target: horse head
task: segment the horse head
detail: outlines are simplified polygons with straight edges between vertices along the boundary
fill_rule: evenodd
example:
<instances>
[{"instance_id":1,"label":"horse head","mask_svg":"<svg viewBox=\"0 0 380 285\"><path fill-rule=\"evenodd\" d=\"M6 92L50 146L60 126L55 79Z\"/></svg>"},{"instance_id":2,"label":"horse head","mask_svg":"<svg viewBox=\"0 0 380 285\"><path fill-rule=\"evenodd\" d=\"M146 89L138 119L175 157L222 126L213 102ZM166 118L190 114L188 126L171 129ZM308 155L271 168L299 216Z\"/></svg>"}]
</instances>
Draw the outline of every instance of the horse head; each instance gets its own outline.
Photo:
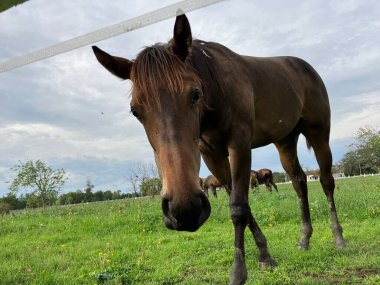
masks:
<instances>
[{"instance_id":1,"label":"horse head","mask_svg":"<svg viewBox=\"0 0 380 285\"><path fill-rule=\"evenodd\" d=\"M209 217L211 210L210 203L201 189L199 182L200 156L199 146L200 132L200 121L203 105L203 98L202 83L190 62L192 50L192 38L190 25L185 15L176 17L173 39L167 44L157 44L146 48L140 52L134 61L110 55L94 46L93 50L99 62L108 70L119 78L132 80L131 112L140 122L143 126L153 150L162 181L163 188L161 192L162 202L162 208L165 224L169 229L191 231L197 230Z\"/></svg>"}]
</instances>

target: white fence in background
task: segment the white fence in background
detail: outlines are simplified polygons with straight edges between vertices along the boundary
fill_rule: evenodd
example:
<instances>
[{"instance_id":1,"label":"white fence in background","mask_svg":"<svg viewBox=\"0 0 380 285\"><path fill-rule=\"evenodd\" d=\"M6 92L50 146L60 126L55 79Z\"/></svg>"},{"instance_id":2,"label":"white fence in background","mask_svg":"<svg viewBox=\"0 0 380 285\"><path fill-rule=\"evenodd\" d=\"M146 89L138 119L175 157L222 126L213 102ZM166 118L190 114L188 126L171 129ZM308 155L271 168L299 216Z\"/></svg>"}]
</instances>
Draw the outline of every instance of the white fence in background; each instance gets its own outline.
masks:
<instances>
[{"instance_id":1,"label":"white fence in background","mask_svg":"<svg viewBox=\"0 0 380 285\"><path fill-rule=\"evenodd\" d=\"M379 176L380 174L380 173L375 173L377 174L366 174L350 176L334 177L335 180L344 179L356 178L361 177L362 177ZM279 184L290 184L291 182L292 181L288 181L284 182L280 182L276 183L276 185ZM307 180L308 184L310 182L319 182L319 179L315 180Z\"/></svg>"},{"instance_id":2,"label":"white fence in background","mask_svg":"<svg viewBox=\"0 0 380 285\"><path fill-rule=\"evenodd\" d=\"M377 174L366 174L351 176L347 176L335 178L336 179L340 179L351 178L364 177L375 176L379 176L380 174L380 173L375 173Z\"/></svg>"}]
</instances>

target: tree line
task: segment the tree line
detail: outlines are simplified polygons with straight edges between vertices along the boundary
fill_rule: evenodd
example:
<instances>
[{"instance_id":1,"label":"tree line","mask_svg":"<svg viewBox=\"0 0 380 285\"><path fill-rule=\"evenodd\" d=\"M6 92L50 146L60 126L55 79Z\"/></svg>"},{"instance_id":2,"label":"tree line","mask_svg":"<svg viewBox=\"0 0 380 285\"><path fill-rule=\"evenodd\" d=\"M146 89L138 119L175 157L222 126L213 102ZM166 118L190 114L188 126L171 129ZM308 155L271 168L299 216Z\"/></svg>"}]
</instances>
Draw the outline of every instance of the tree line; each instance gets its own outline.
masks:
<instances>
[{"instance_id":1,"label":"tree line","mask_svg":"<svg viewBox=\"0 0 380 285\"><path fill-rule=\"evenodd\" d=\"M64 193L55 197L51 197L47 200L42 198L43 195L38 194L37 192L17 195L13 192L9 192L6 196L0 198L0 214L9 212L12 210L16 210L28 208L37 208L47 206L76 204L94 202L123 199L136 197L135 193L123 193L119 190L113 191L109 190L103 191L99 190L93 191L94 185L88 180L85 189L81 190L81 189L71 192Z\"/></svg>"},{"instance_id":2,"label":"tree line","mask_svg":"<svg viewBox=\"0 0 380 285\"><path fill-rule=\"evenodd\" d=\"M42 207L56 205L63 205L85 203L147 196L153 196L158 194L161 190L161 182L158 176L158 171L153 163L136 162L132 164L129 170L127 178L133 187L133 193L124 193L120 190L113 191L109 190L103 191L100 190L94 191L94 186L89 179L84 189L79 189L75 191L61 194L61 189L67 181L66 172L62 169L54 169L41 160L34 161L20 162L10 169L17 174L9 187L10 192L5 196L0 199L0 213L7 213L12 210ZM29 193L17 195L24 190Z\"/></svg>"}]
</instances>

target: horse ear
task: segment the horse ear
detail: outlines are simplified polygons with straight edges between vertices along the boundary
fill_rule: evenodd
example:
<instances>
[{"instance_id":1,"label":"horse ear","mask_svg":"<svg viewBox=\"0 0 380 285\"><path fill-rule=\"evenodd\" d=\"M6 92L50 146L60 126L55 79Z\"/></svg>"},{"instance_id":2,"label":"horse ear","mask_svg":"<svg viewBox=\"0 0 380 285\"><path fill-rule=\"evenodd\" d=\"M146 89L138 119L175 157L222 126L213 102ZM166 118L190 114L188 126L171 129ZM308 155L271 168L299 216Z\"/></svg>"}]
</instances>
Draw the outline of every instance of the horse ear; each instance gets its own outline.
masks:
<instances>
[{"instance_id":1,"label":"horse ear","mask_svg":"<svg viewBox=\"0 0 380 285\"><path fill-rule=\"evenodd\" d=\"M96 46L92 46L93 51L98 61L109 71L116 76L122 79L130 79L131 67L132 69L133 62L127 59L126 59L119 57L113 56L107 53L100 49Z\"/></svg>"},{"instance_id":2,"label":"horse ear","mask_svg":"<svg viewBox=\"0 0 380 285\"><path fill-rule=\"evenodd\" d=\"M174 33L172 43L171 42L173 51L181 60L185 60L190 53L191 53L192 37L190 25L188 20L184 13L183 15L176 16L176 20L174 28Z\"/></svg>"}]
</instances>

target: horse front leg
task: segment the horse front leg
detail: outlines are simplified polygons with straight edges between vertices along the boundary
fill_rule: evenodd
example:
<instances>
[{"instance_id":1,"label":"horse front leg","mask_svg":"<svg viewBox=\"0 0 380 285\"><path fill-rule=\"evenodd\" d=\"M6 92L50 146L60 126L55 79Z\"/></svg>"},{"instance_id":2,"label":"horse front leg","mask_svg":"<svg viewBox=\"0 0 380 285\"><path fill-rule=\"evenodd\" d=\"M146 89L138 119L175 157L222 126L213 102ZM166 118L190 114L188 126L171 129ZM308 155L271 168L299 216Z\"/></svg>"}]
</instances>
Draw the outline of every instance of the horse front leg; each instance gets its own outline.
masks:
<instances>
[{"instance_id":1,"label":"horse front leg","mask_svg":"<svg viewBox=\"0 0 380 285\"><path fill-rule=\"evenodd\" d=\"M232 184L232 189L230 197L230 209L231 219L234 225L235 239L234 244L235 248L234 253L234 258L232 267L230 284L235 285L244 284L247 278L247 271L245 259L244 233L246 226L250 223L251 213L248 201L248 196L251 160L251 152L249 147L244 152L239 148L232 147L229 148L231 172Z\"/></svg>"},{"instance_id":2,"label":"horse front leg","mask_svg":"<svg viewBox=\"0 0 380 285\"><path fill-rule=\"evenodd\" d=\"M210 148L208 144L201 139L200 148L203 159L210 170L223 185L225 185L227 193L230 195L230 211L235 233L235 246L234 259L232 267L230 285L237 285L244 284L247 278L247 271L245 261L244 236L245 227L246 227L249 221L249 216L250 210L248 204L248 190L249 176L247 179L247 185L243 185L243 189L239 184L242 179L239 179L238 175L234 175L234 181L232 181L231 175L239 170L235 166L234 173L230 166L238 164L238 160L234 159L228 160L228 155L229 153L222 148ZM250 171L250 149L248 155L249 161L247 170ZM239 191L236 189L242 189Z\"/></svg>"}]
</instances>

